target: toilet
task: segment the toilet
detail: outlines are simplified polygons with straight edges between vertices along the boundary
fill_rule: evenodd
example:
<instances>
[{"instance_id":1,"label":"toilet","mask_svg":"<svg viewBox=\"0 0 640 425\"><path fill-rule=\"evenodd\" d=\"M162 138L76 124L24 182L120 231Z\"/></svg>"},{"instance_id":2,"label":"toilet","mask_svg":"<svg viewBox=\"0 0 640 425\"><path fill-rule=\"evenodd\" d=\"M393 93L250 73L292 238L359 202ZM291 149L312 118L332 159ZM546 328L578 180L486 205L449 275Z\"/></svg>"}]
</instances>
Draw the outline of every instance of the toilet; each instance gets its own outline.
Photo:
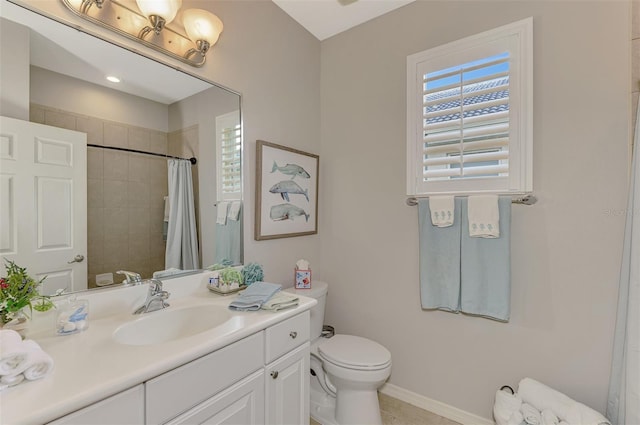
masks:
<instances>
[{"instance_id":1,"label":"toilet","mask_svg":"<svg viewBox=\"0 0 640 425\"><path fill-rule=\"evenodd\" d=\"M311 310L311 346L310 371L311 375L310 402L310 413L313 419L324 425L371 425L382 424L379 408L377 390L390 377L391 367L391 354L386 348L374 341L359 336L337 334L327 338L322 336L324 313L328 286L325 282L313 281L311 289L298 289L290 288L285 291L295 294L314 298L319 302Z\"/></svg>"}]
</instances>

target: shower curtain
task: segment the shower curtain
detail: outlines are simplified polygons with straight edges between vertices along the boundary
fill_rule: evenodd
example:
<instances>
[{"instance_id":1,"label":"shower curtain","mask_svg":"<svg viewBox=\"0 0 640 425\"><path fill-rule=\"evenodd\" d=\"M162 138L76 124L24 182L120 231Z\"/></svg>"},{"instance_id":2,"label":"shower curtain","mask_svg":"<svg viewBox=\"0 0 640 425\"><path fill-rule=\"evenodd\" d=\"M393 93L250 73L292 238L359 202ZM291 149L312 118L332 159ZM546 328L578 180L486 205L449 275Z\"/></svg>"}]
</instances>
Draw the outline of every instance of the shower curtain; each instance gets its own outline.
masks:
<instances>
[{"instance_id":1,"label":"shower curtain","mask_svg":"<svg viewBox=\"0 0 640 425\"><path fill-rule=\"evenodd\" d=\"M199 269L198 243L197 238L191 164L189 160L169 159L168 163L169 222L168 226L165 259L165 269L174 268L184 270Z\"/></svg>"},{"instance_id":2,"label":"shower curtain","mask_svg":"<svg viewBox=\"0 0 640 425\"><path fill-rule=\"evenodd\" d=\"M634 138L634 148L631 179L626 216L626 222L621 271L620 276L617 320L616 325L611 375L606 415L613 425L619 425L640 424L640 174L637 169L640 164L640 109L639 107Z\"/></svg>"}]
</instances>

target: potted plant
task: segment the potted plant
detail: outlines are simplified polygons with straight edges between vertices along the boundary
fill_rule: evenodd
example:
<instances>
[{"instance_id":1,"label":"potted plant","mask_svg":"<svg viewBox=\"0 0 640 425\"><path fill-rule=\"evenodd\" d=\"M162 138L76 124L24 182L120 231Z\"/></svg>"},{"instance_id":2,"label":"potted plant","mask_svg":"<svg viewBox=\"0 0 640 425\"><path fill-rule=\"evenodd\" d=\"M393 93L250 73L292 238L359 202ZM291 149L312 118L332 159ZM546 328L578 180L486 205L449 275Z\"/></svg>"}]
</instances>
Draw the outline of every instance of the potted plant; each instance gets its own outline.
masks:
<instances>
[{"instance_id":1,"label":"potted plant","mask_svg":"<svg viewBox=\"0 0 640 425\"><path fill-rule=\"evenodd\" d=\"M5 259L6 277L0 278L0 325L4 328L14 329L20 332L25 330L27 325L27 320L30 316L25 312L27 306L30 314L34 310L41 311L46 311L54 306L48 296L39 294L39 288L46 276L39 281L32 278L27 272L26 268L20 267L13 261Z\"/></svg>"}]
</instances>

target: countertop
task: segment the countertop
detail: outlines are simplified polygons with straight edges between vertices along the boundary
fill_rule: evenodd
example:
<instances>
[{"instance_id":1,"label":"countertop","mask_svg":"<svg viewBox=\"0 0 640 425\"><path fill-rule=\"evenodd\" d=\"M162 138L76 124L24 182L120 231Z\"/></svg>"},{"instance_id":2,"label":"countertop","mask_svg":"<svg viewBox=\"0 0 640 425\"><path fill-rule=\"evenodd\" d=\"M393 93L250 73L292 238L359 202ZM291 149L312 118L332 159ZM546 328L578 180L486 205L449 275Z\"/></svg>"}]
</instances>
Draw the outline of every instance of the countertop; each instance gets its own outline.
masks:
<instances>
[{"instance_id":1,"label":"countertop","mask_svg":"<svg viewBox=\"0 0 640 425\"><path fill-rule=\"evenodd\" d=\"M52 316L44 320L44 324L26 336L35 341L54 359L54 370L45 378L34 381L25 381L0 393L0 424L42 424L53 420L141 383L309 309L317 303L315 299L301 297L298 307L274 313L262 310L254 312L231 312L232 318L224 324L194 335L164 343L142 346L123 345L112 339L113 332L124 323L141 317L131 313L132 297L139 306L146 292L146 285L136 288L121 288L120 292L114 291L82 297L90 299L89 328L81 333L65 336L54 336ZM164 287L172 293L169 309L206 304L218 305L224 308L238 295L221 296L208 291L205 286L206 274L167 280ZM127 298L127 302L121 303L113 302L121 297ZM151 315L164 313L160 311L145 314Z\"/></svg>"}]
</instances>

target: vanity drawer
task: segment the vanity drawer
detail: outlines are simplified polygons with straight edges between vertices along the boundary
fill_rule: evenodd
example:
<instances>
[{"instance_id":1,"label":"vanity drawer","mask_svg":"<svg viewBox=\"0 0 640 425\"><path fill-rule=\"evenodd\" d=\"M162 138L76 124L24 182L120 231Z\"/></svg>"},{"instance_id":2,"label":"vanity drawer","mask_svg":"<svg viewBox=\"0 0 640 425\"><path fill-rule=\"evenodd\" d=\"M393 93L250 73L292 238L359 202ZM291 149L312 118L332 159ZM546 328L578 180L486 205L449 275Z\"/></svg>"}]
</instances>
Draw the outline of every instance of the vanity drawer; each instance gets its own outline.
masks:
<instances>
[{"instance_id":1,"label":"vanity drawer","mask_svg":"<svg viewBox=\"0 0 640 425\"><path fill-rule=\"evenodd\" d=\"M266 329L265 358L265 363L269 363L285 353L290 351L300 345L309 340L310 336L310 311L305 312L277 324Z\"/></svg>"},{"instance_id":2,"label":"vanity drawer","mask_svg":"<svg viewBox=\"0 0 640 425\"><path fill-rule=\"evenodd\" d=\"M146 382L145 389L146 424L157 424L164 423L203 401L257 370L263 367L262 349L264 333L260 332L157 377Z\"/></svg>"}]
</instances>

